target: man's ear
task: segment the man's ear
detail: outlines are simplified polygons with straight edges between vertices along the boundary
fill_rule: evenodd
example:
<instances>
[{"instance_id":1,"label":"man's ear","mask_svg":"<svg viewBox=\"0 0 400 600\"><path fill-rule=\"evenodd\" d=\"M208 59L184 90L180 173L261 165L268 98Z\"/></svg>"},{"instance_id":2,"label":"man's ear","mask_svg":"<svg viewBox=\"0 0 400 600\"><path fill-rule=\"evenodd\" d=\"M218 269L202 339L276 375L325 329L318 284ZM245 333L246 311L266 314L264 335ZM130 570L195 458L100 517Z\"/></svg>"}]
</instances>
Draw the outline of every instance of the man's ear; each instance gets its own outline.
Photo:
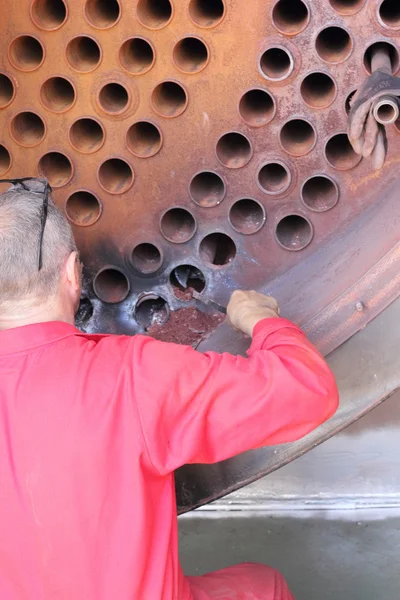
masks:
<instances>
[{"instance_id":1,"label":"man's ear","mask_svg":"<svg viewBox=\"0 0 400 600\"><path fill-rule=\"evenodd\" d=\"M69 256L66 262L65 271L66 277L68 282L71 286L74 291L78 291L80 288L81 281L79 260L78 262L77 257L77 252L73 251Z\"/></svg>"}]
</instances>

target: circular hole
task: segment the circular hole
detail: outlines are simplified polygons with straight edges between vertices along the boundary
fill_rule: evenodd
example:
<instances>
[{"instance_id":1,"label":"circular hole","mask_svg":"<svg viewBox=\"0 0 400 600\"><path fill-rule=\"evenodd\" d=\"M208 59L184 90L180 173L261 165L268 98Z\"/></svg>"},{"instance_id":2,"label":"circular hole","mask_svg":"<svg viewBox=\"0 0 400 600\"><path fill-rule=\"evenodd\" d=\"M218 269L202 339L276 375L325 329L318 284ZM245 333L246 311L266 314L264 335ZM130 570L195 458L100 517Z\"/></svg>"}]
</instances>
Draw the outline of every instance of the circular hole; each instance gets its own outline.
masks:
<instances>
[{"instance_id":1,"label":"circular hole","mask_svg":"<svg viewBox=\"0 0 400 600\"><path fill-rule=\"evenodd\" d=\"M331 166L338 170L349 170L357 166L361 160L361 156L355 153L353 149L346 133L335 134L327 143L325 150L326 158Z\"/></svg>"},{"instance_id":2,"label":"circular hole","mask_svg":"<svg viewBox=\"0 0 400 600\"><path fill-rule=\"evenodd\" d=\"M113 268L105 268L97 273L94 279L93 284L94 291L98 298L104 302L109 304L113 304L121 302L126 298L130 290L130 285L128 280L124 273L122 273L119 269Z\"/></svg>"},{"instance_id":3,"label":"circular hole","mask_svg":"<svg viewBox=\"0 0 400 600\"><path fill-rule=\"evenodd\" d=\"M226 193L226 187L222 178L214 172L200 172L194 176L189 186L189 190L192 200L201 207L210 208L216 206L222 202Z\"/></svg>"},{"instance_id":4,"label":"circular hole","mask_svg":"<svg viewBox=\"0 0 400 600\"><path fill-rule=\"evenodd\" d=\"M195 24L201 27L207 28L216 26L221 21L224 16L225 10L224 2L221 0L191 0L189 6L189 16Z\"/></svg>"},{"instance_id":5,"label":"circular hole","mask_svg":"<svg viewBox=\"0 0 400 600\"><path fill-rule=\"evenodd\" d=\"M31 36L24 35L15 39L10 45L9 56L11 63L18 69L24 71L32 71L37 69L42 64L44 57L44 50L39 40Z\"/></svg>"},{"instance_id":6,"label":"circular hole","mask_svg":"<svg viewBox=\"0 0 400 600\"><path fill-rule=\"evenodd\" d=\"M64 154L57 152L51 152L44 155L40 160L38 166L39 173L43 176L46 177L52 187L60 187L66 185L70 180L73 174L73 170L71 162Z\"/></svg>"},{"instance_id":7,"label":"circular hole","mask_svg":"<svg viewBox=\"0 0 400 600\"><path fill-rule=\"evenodd\" d=\"M378 105L377 110L377 116L379 123L384 124L390 124L396 121L398 115L398 111L395 105L388 103L383 103Z\"/></svg>"},{"instance_id":8,"label":"circular hole","mask_svg":"<svg viewBox=\"0 0 400 600\"><path fill-rule=\"evenodd\" d=\"M112 82L114 83L109 83L103 86L99 94L99 103L103 111L109 114L118 114L126 110L129 102L129 95L125 87L118 83Z\"/></svg>"},{"instance_id":9,"label":"circular hole","mask_svg":"<svg viewBox=\"0 0 400 600\"><path fill-rule=\"evenodd\" d=\"M76 121L70 128L69 135L70 142L74 148L80 152L87 154L95 152L101 148L104 142L104 131L100 124L96 121L90 118L83 118Z\"/></svg>"},{"instance_id":10,"label":"circular hole","mask_svg":"<svg viewBox=\"0 0 400 600\"><path fill-rule=\"evenodd\" d=\"M259 231L263 226L266 220L266 215L263 206L257 201L250 199L241 199L232 206L229 214L229 218L232 228L241 233L247 235L253 234Z\"/></svg>"},{"instance_id":11,"label":"circular hole","mask_svg":"<svg viewBox=\"0 0 400 600\"><path fill-rule=\"evenodd\" d=\"M260 170L258 176L258 181L261 188L264 192L274 195L280 194L286 191L289 187L291 183L291 175L289 170L283 163L277 162L272 162L264 165Z\"/></svg>"},{"instance_id":12,"label":"circular hole","mask_svg":"<svg viewBox=\"0 0 400 600\"><path fill-rule=\"evenodd\" d=\"M53 77L44 82L41 88L40 94L42 102L47 109L54 112L64 112L71 108L75 101L75 91L72 85L68 80L61 77Z\"/></svg>"},{"instance_id":13,"label":"circular hole","mask_svg":"<svg viewBox=\"0 0 400 600\"><path fill-rule=\"evenodd\" d=\"M22 112L15 116L11 123L11 135L17 143L23 146L30 147L38 145L43 139L45 135L45 125L41 118L36 114L32 112Z\"/></svg>"},{"instance_id":14,"label":"circular hole","mask_svg":"<svg viewBox=\"0 0 400 600\"><path fill-rule=\"evenodd\" d=\"M321 59L329 63L338 63L342 62L348 58L352 50L352 41L349 34L342 27L330 26L320 32L316 40L316 50Z\"/></svg>"},{"instance_id":15,"label":"circular hole","mask_svg":"<svg viewBox=\"0 0 400 600\"><path fill-rule=\"evenodd\" d=\"M160 130L152 123L145 121L141 121L132 125L128 130L126 139L129 150L136 156L140 158L148 158L153 156L158 153L162 146L162 136Z\"/></svg>"},{"instance_id":16,"label":"circular hole","mask_svg":"<svg viewBox=\"0 0 400 600\"><path fill-rule=\"evenodd\" d=\"M314 129L310 123L301 119L293 119L284 125L281 130L280 139L282 146L287 153L296 156L301 156L306 154L312 150L316 142L316 134Z\"/></svg>"},{"instance_id":17,"label":"circular hole","mask_svg":"<svg viewBox=\"0 0 400 600\"><path fill-rule=\"evenodd\" d=\"M245 93L242 97L239 104L239 112L244 121L250 126L259 127L267 124L274 118L276 109L275 103L273 97L266 91L259 89L253 89Z\"/></svg>"},{"instance_id":18,"label":"circular hole","mask_svg":"<svg viewBox=\"0 0 400 600\"><path fill-rule=\"evenodd\" d=\"M137 15L140 22L146 27L150 29L159 29L167 25L172 17L172 6L170 0L139 0L137 7Z\"/></svg>"},{"instance_id":19,"label":"circular hole","mask_svg":"<svg viewBox=\"0 0 400 600\"><path fill-rule=\"evenodd\" d=\"M391 63L392 69L392 74L396 73L399 67L399 53L397 49L391 43L385 42L377 42L368 47L364 55L364 65L368 73L371 74L371 61L374 54L382 50L389 55Z\"/></svg>"},{"instance_id":20,"label":"circular hole","mask_svg":"<svg viewBox=\"0 0 400 600\"><path fill-rule=\"evenodd\" d=\"M366 0L329 0L330 4L335 11L341 14L345 15L349 15L354 14L360 10L364 4Z\"/></svg>"},{"instance_id":21,"label":"circular hole","mask_svg":"<svg viewBox=\"0 0 400 600\"><path fill-rule=\"evenodd\" d=\"M195 219L188 210L181 208L172 208L165 212L161 219L160 228L163 235L166 239L174 243L184 243L190 240L195 233L197 226Z\"/></svg>"},{"instance_id":22,"label":"circular hole","mask_svg":"<svg viewBox=\"0 0 400 600\"><path fill-rule=\"evenodd\" d=\"M287 35L294 35L299 33L305 29L309 21L309 10L305 3L300 0L279 0L276 4L273 10L272 15L273 22L276 28L281 32Z\"/></svg>"},{"instance_id":23,"label":"circular hole","mask_svg":"<svg viewBox=\"0 0 400 600\"><path fill-rule=\"evenodd\" d=\"M198 268L191 265L185 265L178 265L172 272L170 276L170 282L174 296L181 300L188 301L193 300L193 291L200 293L204 290L206 284L204 275Z\"/></svg>"},{"instance_id":24,"label":"circular hole","mask_svg":"<svg viewBox=\"0 0 400 600\"><path fill-rule=\"evenodd\" d=\"M119 59L122 65L129 73L137 75L145 73L150 70L154 63L155 59L155 54L152 45L146 40L139 37L135 37L124 42L124 43L121 47L119 54Z\"/></svg>"},{"instance_id":25,"label":"circular hole","mask_svg":"<svg viewBox=\"0 0 400 600\"><path fill-rule=\"evenodd\" d=\"M124 160L117 158L111 158L102 163L98 172L98 179L101 186L108 192L112 194L118 194L125 193L132 186L134 179L134 174L129 164Z\"/></svg>"},{"instance_id":26,"label":"circular hole","mask_svg":"<svg viewBox=\"0 0 400 600\"><path fill-rule=\"evenodd\" d=\"M85 73L93 71L99 64L101 59L101 50L95 39L85 36L78 36L69 42L66 49L66 58L71 67L77 71Z\"/></svg>"},{"instance_id":27,"label":"circular hole","mask_svg":"<svg viewBox=\"0 0 400 600\"><path fill-rule=\"evenodd\" d=\"M87 20L95 27L99 29L105 29L114 25L118 20L120 16L120 6L117 0L87 0L85 7L85 12Z\"/></svg>"},{"instance_id":28,"label":"circular hole","mask_svg":"<svg viewBox=\"0 0 400 600\"><path fill-rule=\"evenodd\" d=\"M227 167L232 168L240 168L246 165L250 160L253 153L251 145L248 139L242 134L235 132L224 134L218 141L216 149L217 156L221 163Z\"/></svg>"},{"instance_id":29,"label":"circular hole","mask_svg":"<svg viewBox=\"0 0 400 600\"><path fill-rule=\"evenodd\" d=\"M146 294L139 299L136 305L134 315L137 322L146 330L155 325L161 325L167 322L169 317L169 308L166 301L160 296L153 294Z\"/></svg>"},{"instance_id":30,"label":"circular hole","mask_svg":"<svg viewBox=\"0 0 400 600\"><path fill-rule=\"evenodd\" d=\"M333 208L337 203L339 199L339 189L336 183L328 177L321 175L320 175L309 178L302 187L302 199L305 205L311 210L317 212L324 212Z\"/></svg>"},{"instance_id":31,"label":"circular hole","mask_svg":"<svg viewBox=\"0 0 400 600\"><path fill-rule=\"evenodd\" d=\"M289 77L293 70L294 66L294 62L292 56L286 49L279 47L274 47L266 50L262 55L260 59L260 69L265 78L271 81L281 81Z\"/></svg>"},{"instance_id":32,"label":"circular hole","mask_svg":"<svg viewBox=\"0 0 400 600\"><path fill-rule=\"evenodd\" d=\"M10 104L14 98L15 94L15 90L14 85L12 81L8 76L3 73L0 73L0 108L4 108Z\"/></svg>"},{"instance_id":33,"label":"circular hole","mask_svg":"<svg viewBox=\"0 0 400 600\"><path fill-rule=\"evenodd\" d=\"M176 44L173 50L173 58L177 68L186 73L195 73L200 71L207 65L209 57L209 53L206 45L200 39L193 37L186 37Z\"/></svg>"},{"instance_id":34,"label":"circular hole","mask_svg":"<svg viewBox=\"0 0 400 600\"><path fill-rule=\"evenodd\" d=\"M59 28L65 21L67 17L67 11L66 6L63 0L34 0L31 9L31 13L32 19L38 27L47 30L53 30Z\"/></svg>"},{"instance_id":35,"label":"circular hole","mask_svg":"<svg viewBox=\"0 0 400 600\"><path fill-rule=\"evenodd\" d=\"M71 222L81 227L93 225L100 218L102 210L101 204L95 195L85 190L80 190L69 196L66 202L65 211Z\"/></svg>"},{"instance_id":36,"label":"circular hole","mask_svg":"<svg viewBox=\"0 0 400 600\"><path fill-rule=\"evenodd\" d=\"M383 0L379 8L379 17L381 21L386 27L396 29L400 28L400 5L398 0Z\"/></svg>"},{"instance_id":37,"label":"circular hole","mask_svg":"<svg viewBox=\"0 0 400 600\"><path fill-rule=\"evenodd\" d=\"M336 95L336 86L334 80L329 75L319 72L312 73L305 77L301 85L301 94L305 103L311 107L317 109L321 109L330 106L335 99Z\"/></svg>"},{"instance_id":38,"label":"circular hole","mask_svg":"<svg viewBox=\"0 0 400 600\"><path fill-rule=\"evenodd\" d=\"M11 158L10 154L6 148L1 143L0 145L0 174L1 176L6 173L9 169L11 165Z\"/></svg>"},{"instance_id":39,"label":"circular hole","mask_svg":"<svg viewBox=\"0 0 400 600\"><path fill-rule=\"evenodd\" d=\"M352 102L353 98L357 91L358 90L353 90L347 97L345 103L345 110L347 114L349 114L351 110Z\"/></svg>"},{"instance_id":40,"label":"circular hole","mask_svg":"<svg viewBox=\"0 0 400 600\"><path fill-rule=\"evenodd\" d=\"M172 81L165 81L156 86L152 94L152 102L154 110L163 117L171 118L179 116L185 111L188 101L186 92L182 86Z\"/></svg>"},{"instance_id":41,"label":"circular hole","mask_svg":"<svg viewBox=\"0 0 400 600\"><path fill-rule=\"evenodd\" d=\"M75 323L77 328L82 329L89 324L90 319L93 317L94 309L93 305L90 299L86 297L81 297L78 310L75 316Z\"/></svg>"},{"instance_id":42,"label":"circular hole","mask_svg":"<svg viewBox=\"0 0 400 600\"><path fill-rule=\"evenodd\" d=\"M163 260L160 250L152 243L140 243L132 250L132 264L136 270L144 274L150 274L156 272L161 267Z\"/></svg>"},{"instance_id":43,"label":"circular hole","mask_svg":"<svg viewBox=\"0 0 400 600\"><path fill-rule=\"evenodd\" d=\"M200 258L206 263L217 266L223 266L232 262L236 255L236 247L234 242L228 235L221 233L213 233L206 236L202 241L199 248Z\"/></svg>"},{"instance_id":44,"label":"circular hole","mask_svg":"<svg viewBox=\"0 0 400 600\"><path fill-rule=\"evenodd\" d=\"M310 222L302 216L296 215L289 215L280 220L276 229L276 238L279 244L285 249L293 251L298 251L303 249L311 243L313 236L313 230Z\"/></svg>"}]
</instances>

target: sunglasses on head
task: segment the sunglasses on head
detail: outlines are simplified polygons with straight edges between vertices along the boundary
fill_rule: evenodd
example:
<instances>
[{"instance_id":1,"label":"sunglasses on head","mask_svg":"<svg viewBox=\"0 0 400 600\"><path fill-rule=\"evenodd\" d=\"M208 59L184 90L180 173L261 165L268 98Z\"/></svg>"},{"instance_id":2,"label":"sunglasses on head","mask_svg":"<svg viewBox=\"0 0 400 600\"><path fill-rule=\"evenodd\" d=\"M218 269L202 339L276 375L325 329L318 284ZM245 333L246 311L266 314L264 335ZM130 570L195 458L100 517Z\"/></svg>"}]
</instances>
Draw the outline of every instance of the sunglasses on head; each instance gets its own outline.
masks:
<instances>
[{"instance_id":1,"label":"sunglasses on head","mask_svg":"<svg viewBox=\"0 0 400 600\"><path fill-rule=\"evenodd\" d=\"M4 179L0 179L0 183L10 183L14 185L20 185L25 190L29 192L43 195L43 200L41 214L41 227L39 239L38 254L38 272L42 269L43 264L42 253L42 249L44 233L48 212L48 204L49 194L53 191L47 180L33 177L24 177L26 178ZM35 190L25 184L30 181L35 181Z\"/></svg>"}]
</instances>

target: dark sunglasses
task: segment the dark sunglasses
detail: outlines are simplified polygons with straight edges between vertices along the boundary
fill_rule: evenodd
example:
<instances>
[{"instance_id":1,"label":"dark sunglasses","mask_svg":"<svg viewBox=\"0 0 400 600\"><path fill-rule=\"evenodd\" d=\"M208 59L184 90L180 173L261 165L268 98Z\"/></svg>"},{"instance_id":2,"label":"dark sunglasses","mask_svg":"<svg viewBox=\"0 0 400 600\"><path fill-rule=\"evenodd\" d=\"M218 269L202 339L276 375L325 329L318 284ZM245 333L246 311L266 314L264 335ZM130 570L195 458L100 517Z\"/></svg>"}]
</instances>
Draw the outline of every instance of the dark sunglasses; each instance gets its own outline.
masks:
<instances>
[{"instance_id":1,"label":"dark sunglasses","mask_svg":"<svg viewBox=\"0 0 400 600\"><path fill-rule=\"evenodd\" d=\"M43 194L43 201L41 213L41 227L39 239L38 256L38 272L42 269L43 264L42 255L42 248L44 233L48 212L48 204L49 194L53 191L47 180L33 177L24 177L26 178L4 179L0 179L0 183L10 183L14 185L20 184L24 190L32 193ZM42 189L38 186L33 190L24 183L30 181L34 181L43 185Z\"/></svg>"}]
</instances>

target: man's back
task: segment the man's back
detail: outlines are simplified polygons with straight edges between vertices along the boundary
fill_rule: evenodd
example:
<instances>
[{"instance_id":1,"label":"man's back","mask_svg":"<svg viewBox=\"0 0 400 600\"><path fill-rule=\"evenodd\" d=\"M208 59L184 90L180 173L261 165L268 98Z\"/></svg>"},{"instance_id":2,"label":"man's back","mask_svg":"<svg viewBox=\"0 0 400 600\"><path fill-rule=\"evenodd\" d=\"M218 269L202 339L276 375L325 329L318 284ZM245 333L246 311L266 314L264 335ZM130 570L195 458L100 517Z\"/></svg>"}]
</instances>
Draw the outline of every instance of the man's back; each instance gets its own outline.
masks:
<instances>
[{"instance_id":1,"label":"man's back","mask_svg":"<svg viewBox=\"0 0 400 600\"><path fill-rule=\"evenodd\" d=\"M164 600L192 598L178 563L176 514L173 471L184 462L215 462L264 443L277 443L299 438L331 415L337 407L337 392L332 376L324 363L297 327L282 319L268 319L257 326L249 359L217 354L202 355L188 348L164 344L144 337L84 336L70 325L58 322L43 323L0 332L0 596L1 600L112 600ZM286 386L278 393L284 376Z\"/></svg>"}]
</instances>

